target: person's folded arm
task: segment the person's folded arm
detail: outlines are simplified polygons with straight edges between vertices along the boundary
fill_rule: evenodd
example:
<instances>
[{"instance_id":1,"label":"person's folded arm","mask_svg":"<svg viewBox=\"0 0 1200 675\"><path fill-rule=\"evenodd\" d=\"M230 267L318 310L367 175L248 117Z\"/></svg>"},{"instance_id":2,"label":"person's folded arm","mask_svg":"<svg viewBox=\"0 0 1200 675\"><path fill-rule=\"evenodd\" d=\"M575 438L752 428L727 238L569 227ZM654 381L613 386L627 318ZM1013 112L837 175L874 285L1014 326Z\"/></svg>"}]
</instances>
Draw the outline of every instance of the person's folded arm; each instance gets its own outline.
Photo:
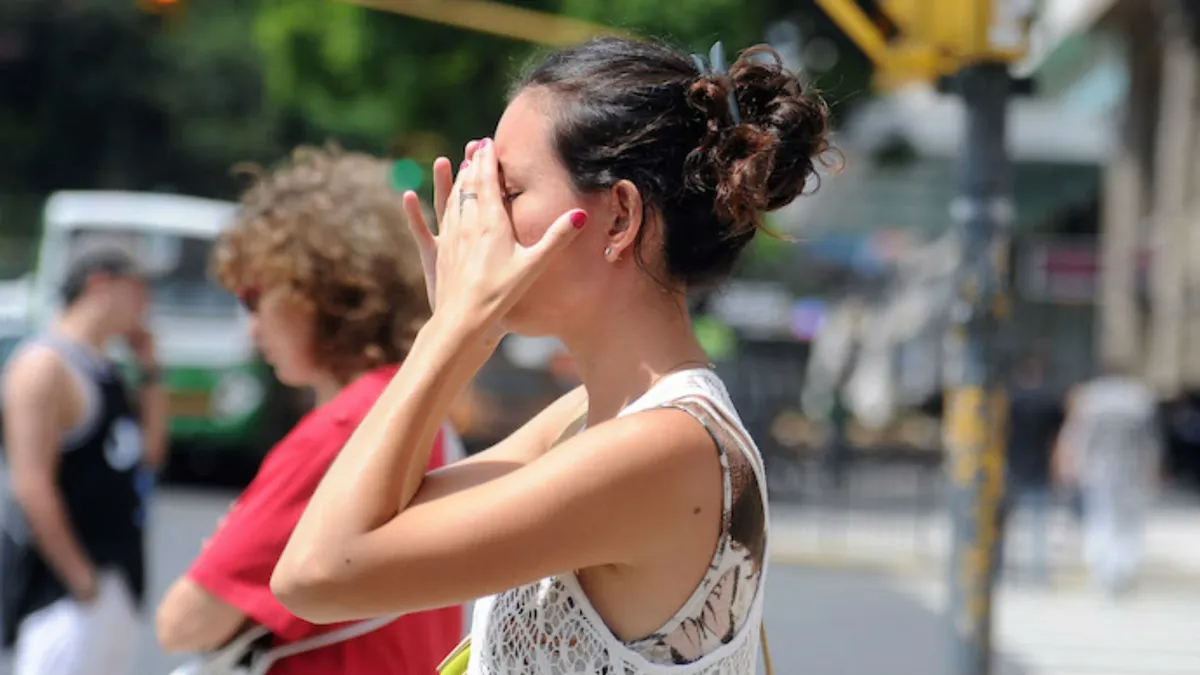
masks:
<instances>
[{"instance_id":1,"label":"person's folded arm","mask_svg":"<svg viewBox=\"0 0 1200 675\"><path fill-rule=\"evenodd\" d=\"M281 639L293 641L309 635L314 627L288 612L270 592L268 580L289 537L331 458L341 446L339 440L316 434L293 434L282 442L288 446L275 448L260 467L258 475L226 513L192 565L172 585L159 606L156 619L156 633L161 646L171 652L209 651L224 645L249 623L263 625Z\"/></svg>"},{"instance_id":2,"label":"person's folded arm","mask_svg":"<svg viewBox=\"0 0 1200 675\"><path fill-rule=\"evenodd\" d=\"M295 531L272 577L272 589L286 608L313 622L326 623L453 605L554 574L606 564L636 564L664 547L663 528L694 528L701 513L707 518L720 510L720 467L707 431L684 413L666 409L618 418L565 441L560 448L516 468L487 476L491 450L434 473L423 484L424 449L456 394L486 357L455 347L471 341L458 339L451 329L426 328L399 373L328 472ZM711 462L697 461L697 452L707 452ZM538 455L543 448L528 448L529 455ZM510 444L504 451L521 454Z\"/></svg>"},{"instance_id":3,"label":"person's folded arm","mask_svg":"<svg viewBox=\"0 0 1200 675\"><path fill-rule=\"evenodd\" d=\"M164 652L201 652L214 650L229 642L246 623L246 615L236 607L222 600L188 577L182 575L172 585L165 595L157 610L155 626L157 639Z\"/></svg>"}]
</instances>

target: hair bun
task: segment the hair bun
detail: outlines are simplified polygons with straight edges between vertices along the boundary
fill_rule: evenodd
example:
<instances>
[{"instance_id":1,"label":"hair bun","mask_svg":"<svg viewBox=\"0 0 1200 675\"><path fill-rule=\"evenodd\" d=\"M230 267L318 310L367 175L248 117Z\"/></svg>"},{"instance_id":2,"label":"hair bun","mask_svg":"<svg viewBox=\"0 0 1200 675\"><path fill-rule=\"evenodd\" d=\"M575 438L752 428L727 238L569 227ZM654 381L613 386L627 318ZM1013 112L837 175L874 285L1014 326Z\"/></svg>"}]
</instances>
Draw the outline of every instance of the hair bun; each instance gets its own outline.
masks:
<instances>
[{"instance_id":1,"label":"hair bun","mask_svg":"<svg viewBox=\"0 0 1200 675\"><path fill-rule=\"evenodd\" d=\"M689 155L686 166L688 183L694 186L715 190L715 210L721 221L729 224L729 236L752 234L759 226L759 213L779 209L803 194L809 179L816 171L816 164L830 148L828 140L829 114L827 105L818 98L810 98L796 75L786 70L777 52L765 45L744 51L730 69L727 77L720 74L701 74L688 90L688 103L704 117L704 134L698 147ZM728 95L731 84L741 120L739 124L734 123Z\"/></svg>"}]
</instances>

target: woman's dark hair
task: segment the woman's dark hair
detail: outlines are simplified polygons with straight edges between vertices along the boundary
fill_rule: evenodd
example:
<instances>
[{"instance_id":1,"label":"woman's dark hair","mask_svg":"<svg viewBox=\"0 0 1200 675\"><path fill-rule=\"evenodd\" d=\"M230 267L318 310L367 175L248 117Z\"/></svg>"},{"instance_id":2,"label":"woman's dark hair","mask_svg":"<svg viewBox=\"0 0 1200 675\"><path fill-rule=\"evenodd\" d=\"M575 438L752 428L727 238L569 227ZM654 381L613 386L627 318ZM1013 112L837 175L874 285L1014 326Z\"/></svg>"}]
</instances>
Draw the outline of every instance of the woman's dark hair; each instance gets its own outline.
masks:
<instances>
[{"instance_id":1,"label":"woman's dark hair","mask_svg":"<svg viewBox=\"0 0 1200 675\"><path fill-rule=\"evenodd\" d=\"M764 45L745 51L724 74L701 74L690 56L662 44L616 38L605 38L553 53L524 76L513 91L513 96L528 88L542 88L553 96L554 145L579 192L606 190L624 178L638 187L647 210L660 214L664 224L663 246L668 277L692 287L720 281L730 273L741 251L761 226L759 213L781 208L802 194L827 149L828 109L822 101L807 96L798 78L783 68L778 54ZM742 122L735 123L729 100L730 87ZM640 234L634 255L642 263Z\"/></svg>"}]
</instances>

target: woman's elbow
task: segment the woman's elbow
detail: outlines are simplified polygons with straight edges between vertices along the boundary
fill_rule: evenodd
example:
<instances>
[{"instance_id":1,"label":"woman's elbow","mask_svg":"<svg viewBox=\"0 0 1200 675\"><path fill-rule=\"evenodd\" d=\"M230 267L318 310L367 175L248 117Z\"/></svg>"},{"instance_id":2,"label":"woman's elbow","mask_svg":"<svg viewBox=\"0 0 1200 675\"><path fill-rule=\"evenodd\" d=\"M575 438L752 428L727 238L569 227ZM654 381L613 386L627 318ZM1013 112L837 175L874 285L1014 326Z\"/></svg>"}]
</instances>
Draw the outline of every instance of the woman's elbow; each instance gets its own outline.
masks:
<instances>
[{"instance_id":1,"label":"woman's elbow","mask_svg":"<svg viewBox=\"0 0 1200 675\"><path fill-rule=\"evenodd\" d=\"M161 649L167 653L175 653L191 651L191 646L187 641L181 623L173 613L160 606L155 618L155 629L156 639Z\"/></svg>"},{"instance_id":2,"label":"woman's elbow","mask_svg":"<svg viewBox=\"0 0 1200 675\"><path fill-rule=\"evenodd\" d=\"M229 633L236 631L236 623L232 629L227 630L221 625L180 607L175 603L164 602L158 609L155 618L155 637L161 649L168 654L200 652L218 648L230 637Z\"/></svg>"},{"instance_id":3,"label":"woman's elbow","mask_svg":"<svg viewBox=\"0 0 1200 675\"><path fill-rule=\"evenodd\" d=\"M339 580L332 572L332 566L323 561L307 561L300 563L281 561L272 574L270 581L270 588L273 595L289 612L306 621L316 624L332 623L342 619L335 615L336 604L330 601L338 595Z\"/></svg>"}]
</instances>

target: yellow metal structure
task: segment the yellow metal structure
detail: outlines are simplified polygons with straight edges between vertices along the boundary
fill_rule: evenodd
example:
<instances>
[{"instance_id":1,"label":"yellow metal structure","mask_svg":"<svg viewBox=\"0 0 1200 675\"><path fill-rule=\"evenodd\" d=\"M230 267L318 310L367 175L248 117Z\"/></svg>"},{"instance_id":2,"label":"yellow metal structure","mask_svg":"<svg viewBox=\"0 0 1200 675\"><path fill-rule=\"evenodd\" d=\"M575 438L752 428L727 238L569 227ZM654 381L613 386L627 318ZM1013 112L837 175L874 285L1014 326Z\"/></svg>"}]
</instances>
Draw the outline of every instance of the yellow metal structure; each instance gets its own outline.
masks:
<instances>
[{"instance_id":1,"label":"yellow metal structure","mask_svg":"<svg viewBox=\"0 0 1200 675\"><path fill-rule=\"evenodd\" d=\"M878 83L885 86L912 81L928 81L956 72L969 63L995 61L1010 63L1022 58L1026 49L1029 17L1013 17L1008 9L1014 0L879 0L879 7L883 14L897 29L897 35L889 36L875 19L869 16L855 0L815 0L877 66Z\"/></svg>"},{"instance_id":2,"label":"yellow metal structure","mask_svg":"<svg viewBox=\"0 0 1200 675\"><path fill-rule=\"evenodd\" d=\"M608 26L514 6L489 0L346 0L351 3L373 9L390 12L428 21L552 47L563 47L575 45L596 37L614 35L630 37L627 33Z\"/></svg>"}]
</instances>

